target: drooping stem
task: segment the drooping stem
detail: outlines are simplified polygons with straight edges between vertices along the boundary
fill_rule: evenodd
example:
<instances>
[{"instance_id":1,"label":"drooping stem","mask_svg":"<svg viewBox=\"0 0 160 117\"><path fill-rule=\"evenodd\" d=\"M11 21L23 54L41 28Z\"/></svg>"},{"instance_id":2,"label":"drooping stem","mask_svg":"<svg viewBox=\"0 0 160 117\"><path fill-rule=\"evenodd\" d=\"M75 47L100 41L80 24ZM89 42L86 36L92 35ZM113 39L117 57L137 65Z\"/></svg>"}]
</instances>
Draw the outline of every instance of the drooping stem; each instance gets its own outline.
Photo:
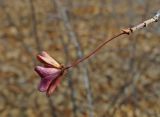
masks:
<instances>
[{"instance_id":1,"label":"drooping stem","mask_svg":"<svg viewBox=\"0 0 160 117\"><path fill-rule=\"evenodd\" d=\"M79 59L71 64L72 65L67 66L64 68L65 70L76 66L80 63L92 56L103 47L108 43L114 39L116 39L116 38L126 34L128 34L128 35L134 32L139 29L145 28L146 27L150 24L154 22L158 22L160 18L160 9L155 16L137 25L131 28L122 29L122 30L123 31L109 39L106 40L102 43L94 50L87 55L82 58Z\"/></svg>"}]
</instances>

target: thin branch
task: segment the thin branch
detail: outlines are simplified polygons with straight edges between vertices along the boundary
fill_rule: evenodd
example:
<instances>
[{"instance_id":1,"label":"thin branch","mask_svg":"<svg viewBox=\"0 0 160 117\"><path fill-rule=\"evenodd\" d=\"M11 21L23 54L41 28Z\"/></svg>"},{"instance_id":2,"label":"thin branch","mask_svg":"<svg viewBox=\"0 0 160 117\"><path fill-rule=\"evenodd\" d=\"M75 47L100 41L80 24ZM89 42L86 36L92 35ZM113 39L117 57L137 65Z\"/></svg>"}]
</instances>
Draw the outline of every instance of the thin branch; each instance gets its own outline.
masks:
<instances>
[{"instance_id":1,"label":"thin branch","mask_svg":"<svg viewBox=\"0 0 160 117\"><path fill-rule=\"evenodd\" d=\"M69 89L70 87L70 90L71 94L70 92L72 103L72 107L73 105L72 109L74 117L77 117L77 112L78 108L76 104L76 91L74 90L73 81L72 75L72 71L70 70L67 75L68 78L67 78ZM62 35L60 38L60 40L64 50L65 56L65 64L67 65L68 64L70 59L69 55L69 51L67 43L65 43L65 41ZM55 3L54 5L53 3L53 7L56 7ZM60 19L59 15L60 14L56 15L58 14L55 15L58 16ZM51 1L52 3L52 0Z\"/></svg>"},{"instance_id":2,"label":"thin branch","mask_svg":"<svg viewBox=\"0 0 160 117\"><path fill-rule=\"evenodd\" d=\"M4 12L6 16L6 18L8 21L9 25L13 26L13 28L14 26L17 31L18 32L16 36L17 36L17 39L21 42L22 46L23 49L24 47L24 49L28 55L32 57L33 64L37 63L36 62L34 57L33 56L33 52L32 48L27 45L24 41L24 37L19 27L13 20L10 14L6 8L6 4L4 3L3 2L0 6L2 7Z\"/></svg>"},{"instance_id":3,"label":"thin branch","mask_svg":"<svg viewBox=\"0 0 160 117\"><path fill-rule=\"evenodd\" d=\"M155 23L153 22L158 22L160 18L160 10L159 10L156 15L148 20L144 21L144 22L137 25L131 28L122 29L122 31L116 35L112 37L109 39L107 39L102 43L94 50L87 55L82 58L81 58L74 62L70 65L65 67L64 69L68 69L76 66L80 63L92 56L103 47L108 43L113 40L123 35L127 35L126 34L128 35L138 30L146 27L150 24Z\"/></svg>"},{"instance_id":4,"label":"thin branch","mask_svg":"<svg viewBox=\"0 0 160 117\"><path fill-rule=\"evenodd\" d=\"M132 33L138 30L146 27L150 24L155 23L153 22L158 22L160 18L160 9L155 16L137 25L131 28L125 29L123 29L124 32L128 34Z\"/></svg>"},{"instance_id":5,"label":"thin branch","mask_svg":"<svg viewBox=\"0 0 160 117\"><path fill-rule=\"evenodd\" d=\"M36 15L35 12L35 8L33 2L33 0L29 0L31 12L32 22L32 32L35 39L36 47L37 45L37 50L40 51L42 50L42 48L40 40L38 36L37 23Z\"/></svg>"},{"instance_id":6,"label":"thin branch","mask_svg":"<svg viewBox=\"0 0 160 117\"><path fill-rule=\"evenodd\" d=\"M71 71L67 74L68 80L68 84L71 90L71 98L73 102L73 107L72 110L73 108L74 117L77 117L77 108L78 108L76 104L76 95L73 84L72 71L70 70ZM69 51L67 45L67 43L66 45L63 38L61 38L61 42L64 48L66 61L66 66L69 62L69 54L68 56Z\"/></svg>"},{"instance_id":7,"label":"thin branch","mask_svg":"<svg viewBox=\"0 0 160 117\"><path fill-rule=\"evenodd\" d=\"M66 8L62 5L60 0L54 0L54 2L56 5L58 9L58 11L64 23L65 28L69 38L74 45L77 51L77 54L78 58L82 58L83 56L83 52L81 47L80 44L79 40L77 38L75 33L69 20L69 18L67 14ZM83 78L84 82L87 95L88 104L89 112L89 116L92 117L93 117L93 105L91 92L89 80L89 76L87 68L85 63L83 64L82 65L83 70L82 68Z\"/></svg>"},{"instance_id":8,"label":"thin branch","mask_svg":"<svg viewBox=\"0 0 160 117\"><path fill-rule=\"evenodd\" d=\"M56 110L55 112L56 109L51 98L49 98L48 101L51 108L52 117L57 117Z\"/></svg>"},{"instance_id":9,"label":"thin branch","mask_svg":"<svg viewBox=\"0 0 160 117\"><path fill-rule=\"evenodd\" d=\"M97 52L105 45L114 39L124 34L127 34L124 32L122 32L118 34L108 40L107 40L101 44L94 50L87 55L82 58L81 58L74 62L69 66L68 66L64 69L69 69L69 68L77 66L77 65L87 59L92 56Z\"/></svg>"}]
</instances>

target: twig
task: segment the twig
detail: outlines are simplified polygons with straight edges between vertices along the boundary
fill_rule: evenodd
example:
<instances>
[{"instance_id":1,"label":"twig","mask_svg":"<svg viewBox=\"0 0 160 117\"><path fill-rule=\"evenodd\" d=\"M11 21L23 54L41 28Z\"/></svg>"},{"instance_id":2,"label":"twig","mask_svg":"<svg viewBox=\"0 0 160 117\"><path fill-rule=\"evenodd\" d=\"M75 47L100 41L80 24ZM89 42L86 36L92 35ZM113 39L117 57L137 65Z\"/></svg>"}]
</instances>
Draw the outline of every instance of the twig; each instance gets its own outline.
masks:
<instances>
[{"instance_id":1,"label":"twig","mask_svg":"<svg viewBox=\"0 0 160 117\"><path fill-rule=\"evenodd\" d=\"M132 33L133 33L138 30L146 27L150 24L155 23L153 22L158 22L160 18L160 10L159 10L156 15L148 20L144 21L144 22L137 25L131 28L122 29L122 31L116 35L112 37L109 39L107 39L102 43L94 50L87 55L82 58L81 58L74 62L70 65L65 67L64 69L68 69L76 66L80 63L92 56L97 52L108 43L113 40L117 38L118 37L122 36L123 35L127 35L125 34L130 35Z\"/></svg>"},{"instance_id":2,"label":"twig","mask_svg":"<svg viewBox=\"0 0 160 117\"><path fill-rule=\"evenodd\" d=\"M24 42L23 37L24 39L23 33L22 35L20 28L14 23L16 22L13 22L12 18L9 12L7 11L5 3L2 3L1 6L3 9L6 16L7 21L8 19L9 25L10 25L14 27L16 28L14 29L16 29L18 33L17 34L17 39L21 42L22 46L28 55L32 57L33 64L37 63L36 62L34 56L33 58L32 50L33 52L32 48L31 48Z\"/></svg>"},{"instance_id":3,"label":"twig","mask_svg":"<svg viewBox=\"0 0 160 117\"><path fill-rule=\"evenodd\" d=\"M56 110L55 112L56 109L51 98L49 98L48 101L51 108L52 117L57 117Z\"/></svg>"},{"instance_id":4,"label":"twig","mask_svg":"<svg viewBox=\"0 0 160 117\"><path fill-rule=\"evenodd\" d=\"M37 27L37 21L35 12L35 8L33 2L33 0L29 0L31 12L32 22L32 29L33 35L35 39L36 47L37 45L37 50L40 51L42 50L42 48L40 40L38 36Z\"/></svg>"},{"instance_id":5,"label":"twig","mask_svg":"<svg viewBox=\"0 0 160 117\"><path fill-rule=\"evenodd\" d=\"M97 50L99 50L105 45L114 39L124 34L127 34L124 32L122 32L114 36L108 40L107 40L98 46L95 50L91 52L87 55L82 58L81 58L74 62L69 66L68 66L64 69L68 69L76 66L80 63L92 56L97 52L99 51Z\"/></svg>"},{"instance_id":6,"label":"twig","mask_svg":"<svg viewBox=\"0 0 160 117\"><path fill-rule=\"evenodd\" d=\"M146 27L150 24L155 22L159 22L158 21L160 18L160 9L155 16L137 25L131 28L121 30L127 34L129 34L134 32L138 30L139 29L145 28Z\"/></svg>"},{"instance_id":7,"label":"twig","mask_svg":"<svg viewBox=\"0 0 160 117\"><path fill-rule=\"evenodd\" d=\"M144 20L147 16L148 14L147 13L149 12L150 6L150 2L152 1L146 1L144 8L144 12L142 16L142 20Z\"/></svg>"},{"instance_id":8,"label":"twig","mask_svg":"<svg viewBox=\"0 0 160 117\"><path fill-rule=\"evenodd\" d=\"M60 0L54 0L54 4L55 3L57 7L61 17L64 23L65 28L69 38L74 45L77 51L77 54L78 58L82 58L83 56L82 48L81 47L78 39L77 38L75 33L72 28L71 24L67 15L65 7L61 5L61 4ZM93 117L93 109L92 98L90 86L89 79L89 77L87 69L85 62L83 65L82 63L82 66L83 70L82 68L83 78L84 82L87 95L88 104L89 108L88 106L89 110L89 116L92 117Z\"/></svg>"},{"instance_id":9,"label":"twig","mask_svg":"<svg viewBox=\"0 0 160 117\"><path fill-rule=\"evenodd\" d=\"M123 29L121 30L123 31L109 39L107 39L102 43L94 50L87 55L80 59L74 62L69 66L68 66L64 69L68 69L73 67L77 65L87 59L92 56L108 43L114 39L117 39L115 38L119 37L123 35L127 35L126 34L128 35L134 32L139 29L144 28L150 24L156 22L160 19L160 11L158 11L156 15L152 18L143 22L143 23L137 25L131 28ZM130 82L126 82L128 83L124 85L120 91L121 92L123 92L125 88L129 86L132 81L128 81ZM120 93L117 95L119 98Z\"/></svg>"},{"instance_id":10,"label":"twig","mask_svg":"<svg viewBox=\"0 0 160 117\"><path fill-rule=\"evenodd\" d=\"M73 81L72 75L72 71L70 70L71 71L67 74L68 78L68 84L71 90L71 98L73 102L73 109L74 117L77 117L77 111L76 98L76 94L74 88L73 83L72 79ZM66 66L69 62L69 56L68 55L69 51L67 45L67 43L66 45L63 38L61 38L61 42L64 48L65 55L66 61Z\"/></svg>"},{"instance_id":11,"label":"twig","mask_svg":"<svg viewBox=\"0 0 160 117\"><path fill-rule=\"evenodd\" d=\"M160 11L158 11L156 15L152 18L148 20L147 20L142 23L131 28L123 29L121 30L123 31L109 39L107 39L102 43L94 50L87 55L80 59L74 62L69 66L68 66L64 69L68 69L73 67L77 65L87 59L92 56L108 43L114 39L117 39L115 38L119 37L123 35L127 35L126 34L128 35L134 32L139 29L147 27L149 24L156 22L160 19ZM132 81L128 81L130 82L127 82L127 85L125 84L120 92L122 91L123 92L125 88L129 86ZM118 98L119 96L121 94L118 94Z\"/></svg>"},{"instance_id":12,"label":"twig","mask_svg":"<svg viewBox=\"0 0 160 117\"><path fill-rule=\"evenodd\" d=\"M70 70L67 75L68 79L67 77L68 81L68 86L70 87L71 93L70 92L71 96L71 99L73 103L72 104L73 107L72 108L74 117L77 117L77 108L78 108L76 104L76 92L75 94L76 91L74 89L73 83L72 79L73 81L72 75L72 71ZM69 54L69 52L68 47L66 42L65 44L65 41L63 37L64 36L60 37L60 40L64 50L65 56L65 64L67 65L68 64L70 59ZM58 15L56 13L56 17L57 16L60 18L59 15L58 13ZM53 4L54 7L57 7L55 6L57 5ZM51 1L52 3L52 0Z\"/></svg>"},{"instance_id":13,"label":"twig","mask_svg":"<svg viewBox=\"0 0 160 117\"><path fill-rule=\"evenodd\" d=\"M33 0L29 0L31 12L32 22L32 30L35 41L37 47L37 51L39 51L39 53L42 49L42 45L39 38L38 34L37 25L37 21L35 12L35 8L33 3L34 1ZM49 98L48 101L49 102L52 114L53 117L56 117L57 116L56 113L53 112L54 109L55 111L55 107L53 102L52 99Z\"/></svg>"}]
</instances>

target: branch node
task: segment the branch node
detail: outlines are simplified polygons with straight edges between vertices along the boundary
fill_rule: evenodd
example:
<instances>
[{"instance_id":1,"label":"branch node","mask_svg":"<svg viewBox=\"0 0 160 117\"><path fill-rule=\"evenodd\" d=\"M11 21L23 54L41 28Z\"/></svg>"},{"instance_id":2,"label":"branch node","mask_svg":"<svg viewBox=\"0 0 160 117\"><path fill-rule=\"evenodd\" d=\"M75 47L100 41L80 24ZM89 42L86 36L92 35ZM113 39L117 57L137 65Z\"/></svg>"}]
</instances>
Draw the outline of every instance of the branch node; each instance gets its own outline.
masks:
<instances>
[{"instance_id":1,"label":"branch node","mask_svg":"<svg viewBox=\"0 0 160 117\"><path fill-rule=\"evenodd\" d=\"M131 31L132 33L131 28L127 28L125 29L120 30L125 34L130 35Z\"/></svg>"},{"instance_id":2,"label":"branch node","mask_svg":"<svg viewBox=\"0 0 160 117\"><path fill-rule=\"evenodd\" d=\"M144 23L144 27L147 27L147 23L145 21Z\"/></svg>"}]
</instances>

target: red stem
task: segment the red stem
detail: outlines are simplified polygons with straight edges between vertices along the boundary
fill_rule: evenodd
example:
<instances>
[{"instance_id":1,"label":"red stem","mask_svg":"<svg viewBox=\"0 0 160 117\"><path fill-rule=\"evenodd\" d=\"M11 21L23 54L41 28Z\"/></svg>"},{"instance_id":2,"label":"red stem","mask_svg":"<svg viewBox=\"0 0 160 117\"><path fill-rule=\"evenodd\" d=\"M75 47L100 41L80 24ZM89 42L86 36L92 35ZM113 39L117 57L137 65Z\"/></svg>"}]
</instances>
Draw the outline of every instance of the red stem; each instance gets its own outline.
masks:
<instances>
[{"instance_id":1,"label":"red stem","mask_svg":"<svg viewBox=\"0 0 160 117\"><path fill-rule=\"evenodd\" d=\"M87 55L82 58L81 58L74 62L70 65L65 67L64 70L77 66L77 65L87 59L93 55L98 51L105 45L109 42L118 37L124 34L128 34L126 32L122 32L118 34L107 40L106 40L102 43L94 50Z\"/></svg>"}]
</instances>

